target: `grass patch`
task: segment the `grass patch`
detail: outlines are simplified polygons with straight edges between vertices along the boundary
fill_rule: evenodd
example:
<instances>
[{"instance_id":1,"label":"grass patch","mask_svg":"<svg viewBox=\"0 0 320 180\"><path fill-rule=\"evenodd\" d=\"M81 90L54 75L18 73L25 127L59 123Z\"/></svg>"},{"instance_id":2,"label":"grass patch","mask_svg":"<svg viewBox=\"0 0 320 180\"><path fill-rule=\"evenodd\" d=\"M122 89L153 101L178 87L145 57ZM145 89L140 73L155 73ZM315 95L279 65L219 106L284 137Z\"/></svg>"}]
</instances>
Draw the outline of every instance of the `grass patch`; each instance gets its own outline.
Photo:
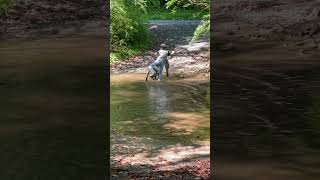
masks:
<instances>
[{"instance_id":1,"label":"grass patch","mask_svg":"<svg viewBox=\"0 0 320 180\"><path fill-rule=\"evenodd\" d=\"M208 12L194 10L178 9L174 13L170 10L164 9L151 9L153 10L148 10L147 14L144 14L143 17L146 20L198 20L202 18Z\"/></svg>"}]
</instances>

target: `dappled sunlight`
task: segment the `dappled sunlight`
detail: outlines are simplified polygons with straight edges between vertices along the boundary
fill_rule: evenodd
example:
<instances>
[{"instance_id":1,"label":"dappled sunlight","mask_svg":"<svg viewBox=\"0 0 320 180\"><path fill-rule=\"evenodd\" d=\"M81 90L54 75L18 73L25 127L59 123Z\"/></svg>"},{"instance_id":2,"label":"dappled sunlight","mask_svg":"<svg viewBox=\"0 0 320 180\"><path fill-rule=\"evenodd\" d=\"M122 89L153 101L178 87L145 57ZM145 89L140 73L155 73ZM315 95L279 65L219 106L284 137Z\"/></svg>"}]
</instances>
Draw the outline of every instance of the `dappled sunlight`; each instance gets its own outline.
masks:
<instances>
[{"instance_id":1,"label":"dappled sunlight","mask_svg":"<svg viewBox=\"0 0 320 180\"><path fill-rule=\"evenodd\" d=\"M203 156L208 155L209 157L210 151L210 147L208 146L201 146L197 147L191 146L184 146L177 144L179 145L170 146L165 149L160 150L159 153L158 157L162 158L168 162L176 162L184 160L184 159L199 156Z\"/></svg>"},{"instance_id":2,"label":"dappled sunlight","mask_svg":"<svg viewBox=\"0 0 320 180\"><path fill-rule=\"evenodd\" d=\"M161 166L166 167L163 165L169 165L173 163L178 163L182 161L188 161L189 159L193 159L199 157L200 159L200 157L209 159L210 153L210 146L208 145L198 146L199 147L191 146L183 146L179 144L175 144L177 145L174 145L162 148L159 150L146 150L133 154L115 155L111 158L122 165L138 165L136 164L143 165ZM129 148L131 149L135 147L124 145L122 145L122 148Z\"/></svg>"},{"instance_id":3,"label":"dappled sunlight","mask_svg":"<svg viewBox=\"0 0 320 180\"><path fill-rule=\"evenodd\" d=\"M210 146L210 139L205 139L203 140L192 140L192 143L195 144L205 146Z\"/></svg>"},{"instance_id":4,"label":"dappled sunlight","mask_svg":"<svg viewBox=\"0 0 320 180\"><path fill-rule=\"evenodd\" d=\"M149 29L158 29L158 25L153 25L148 28Z\"/></svg>"},{"instance_id":5,"label":"dappled sunlight","mask_svg":"<svg viewBox=\"0 0 320 180\"><path fill-rule=\"evenodd\" d=\"M133 97L131 98L136 97L141 97L142 93L138 92L136 92L128 90L123 90L123 89L120 91L114 92L113 95L115 96L119 96L119 98L124 99L124 97L129 97L129 98Z\"/></svg>"},{"instance_id":6,"label":"dappled sunlight","mask_svg":"<svg viewBox=\"0 0 320 180\"><path fill-rule=\"evenodd\" d=\"M161 176L166 177L174 175L175 179L184 179L181 177L201 177L205 179L208 179L210 175L210 144L202 145L184 146L178 143L178 144L162 147L164 146L153 147L149 146L149 143L142 143L142 141L150 141L147 139L136 138L132 139L126 145L123 141L121 144L111 144L113 149L115 145L118 148L124 149L121 154L117 153L112 155L111 158L112 167L119 167L116 169L122 169L129 174L133 172L138 172L139 175L145 174L149 174L157 173L156 178ZM134 143L132 140L138 141ZM117 174L120 172L114 172Z\"/></svg>"},{"instance_id":7,"label":"dappled sunlight","mask_svg":"<svg viewBox=\"0 0 320 180\"><path fill-rule=\"evenodd\" d=\"M189 112L190 113L182 112L170 112L166 114L167 118L171 120L167 123L162 126L167 129L182 130L185 132L180 132L178 133L186 134L190 134L196 130L200 128L206 128L210 127L210 122L209 117L202 114L203 113Z\"/></svg>"},{"instance_id":8,"label":"dappled sunlight","mask_svg":"<svg viewBox=\"0 0 320 180\"><path fill-rule=\"evenodd\" d=\"M187 50L187 51L194 52L194 51L197 52L203 50L209 50L210 46L210 43L207 41L202 41L204 42L199 42L189 43L188 45L178 46L179 47L180 47Z\"/></svg>"},{"instance_id":9,"label":"dappled sunlight","mask_svg":"<svg viewBox=\"0 0 320 180\"><path fill-rule=\"evenodd\" d=\"M115 84L119 85L120 84L125 84L129 83L145 81L146 74L147 72L145 73L129 73L117 75L111 75L110 78L111 86L115 85Z\"/></svg>"}]
</instances>

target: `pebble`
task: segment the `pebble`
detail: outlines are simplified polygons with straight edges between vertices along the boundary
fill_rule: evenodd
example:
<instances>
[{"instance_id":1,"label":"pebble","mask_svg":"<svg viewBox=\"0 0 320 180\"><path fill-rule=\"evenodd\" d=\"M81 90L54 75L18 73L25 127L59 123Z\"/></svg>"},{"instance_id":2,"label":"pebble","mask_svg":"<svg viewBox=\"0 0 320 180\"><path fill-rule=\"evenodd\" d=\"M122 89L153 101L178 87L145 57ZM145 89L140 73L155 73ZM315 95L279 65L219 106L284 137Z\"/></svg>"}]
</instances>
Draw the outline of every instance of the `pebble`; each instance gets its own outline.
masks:
<instances>
[{"instance_id":1,"label":"pebble","mask_svg":"<svg viewBox=\"0 0 320 180\"><path fill-rule=\"evenodd\" d=\"M304 50L302 49L300 49L299 52L300 55L303 55L304 54Z\"/></svg>"}]
</instances>

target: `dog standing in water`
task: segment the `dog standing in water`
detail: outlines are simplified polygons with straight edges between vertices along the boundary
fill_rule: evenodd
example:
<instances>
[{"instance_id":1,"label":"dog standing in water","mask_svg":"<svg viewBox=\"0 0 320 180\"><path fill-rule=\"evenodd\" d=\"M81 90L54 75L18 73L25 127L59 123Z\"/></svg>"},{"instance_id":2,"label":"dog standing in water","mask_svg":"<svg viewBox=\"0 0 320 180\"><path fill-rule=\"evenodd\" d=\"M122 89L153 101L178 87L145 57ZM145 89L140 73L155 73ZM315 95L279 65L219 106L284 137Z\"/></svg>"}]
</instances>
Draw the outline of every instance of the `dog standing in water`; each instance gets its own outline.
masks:
<instances>
[{"instance_id":1,"label":"dog standing in water","mask_svg":"<svg viewBox=\"0 0 320 180\"><path fill-rule=\"evenodd\" d=\"M165 44L161 44L160 46L159 55L155 61L151 64L148 67L149 71L153 74L149 77L154 77L158 74L157 73L159 74L158 79L158 81L162 80L163 66L165 66L166 70L166 74L168 77L169 73L168 74L169 67L168 56L169 56L174 53L173 52L171 53L167 50L165 50ZM156 72L157 70L156 66L157 67L159 67L158 72Z\"/></svg>"}]
</instances>

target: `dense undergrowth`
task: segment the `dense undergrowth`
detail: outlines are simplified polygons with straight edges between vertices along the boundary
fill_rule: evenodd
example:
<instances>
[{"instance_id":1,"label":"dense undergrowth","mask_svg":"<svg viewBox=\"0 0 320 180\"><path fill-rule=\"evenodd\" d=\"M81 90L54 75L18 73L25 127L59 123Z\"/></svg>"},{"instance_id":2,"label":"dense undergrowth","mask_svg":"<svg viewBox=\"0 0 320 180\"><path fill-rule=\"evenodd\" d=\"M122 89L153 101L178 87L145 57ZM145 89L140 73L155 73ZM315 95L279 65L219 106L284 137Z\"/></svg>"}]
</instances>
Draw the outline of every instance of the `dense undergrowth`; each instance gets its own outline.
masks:
<instances>
[{"instance_id":1,"label":"dense undergrowth","mask_svg":"<svg viewBox=\"0 0 320 180\"><path fill-rule=\"evenodd\" d=\"M137 53L142 49L148 45L150 41L149 34L141 14L146 12L146 7L144 1L134 1L118 0L110 1L110 33L111 37L110 41L111 53L111 63L119 59L124 59Z\"/></svg>"}]
</instances>

